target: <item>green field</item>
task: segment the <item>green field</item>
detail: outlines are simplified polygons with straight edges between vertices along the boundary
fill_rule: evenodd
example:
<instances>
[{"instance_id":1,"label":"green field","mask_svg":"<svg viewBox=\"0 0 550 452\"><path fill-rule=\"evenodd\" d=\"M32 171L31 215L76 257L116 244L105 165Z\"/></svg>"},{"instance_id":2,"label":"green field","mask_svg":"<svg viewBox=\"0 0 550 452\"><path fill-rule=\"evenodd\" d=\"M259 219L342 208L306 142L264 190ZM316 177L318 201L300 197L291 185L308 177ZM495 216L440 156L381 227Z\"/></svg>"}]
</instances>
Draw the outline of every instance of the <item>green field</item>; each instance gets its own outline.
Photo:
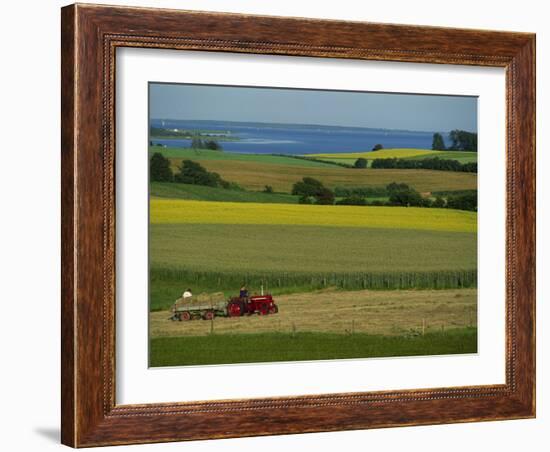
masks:
<instances>
[{"instance_id":1,"label":"green field","mask_svg":"<svg viewBox=\"0 0 550 452\"><path fill-rule=\"evenodd\" d=\"M438 289L476 286L477 280L476 264L477 248L476 234L472 232L460 232L371 228L339 228L316 226L225 224L151 224L150 229L150 266L151 310L165 309L180 295L183 286L192 286L197 293L220 291L231 294L244 282L257 289L262 284L275 294L309 291L329 287L339 287L350 290L370 288L378 290L420 288Z\"/></svg>"},{"instance_id":2,"label":"green field","mask_svg":"<svg viewBox=\"0 0 550 452\"><path fill-rule=\"evenodd\" d=\"M321 273L388 272L407 272L465 270L476 269L476 233L460 232L364 228L337 228L314 226L275 225L215 224L152 224L150 231L150 259L153 267L193 269L197 271L228 272L265 272L290 273L317 272Z\"/></svg>"},{"instance_id":3,"label":"green field","mask_svg":"<svg viewBox=\"0 0 550 452\"><path fill-rule=\"evenodd\" d=\"M299 197L284 193L272 193L256 192L241 190L228 189L188 184L152 182L150 185L150 194L153 198L186 199L184 200L207 201L240 202L267 203L281 203L294 204L298 203Z\"/></svg>"},{"instance_id":4,"label":"green field","mask_svg":"<svg viewBox=\"0 0 550 452\"><path fill-rule=\"evenodd\" d=\"M254 162L266 164L271 164L292 166L314 168L325 168L331 166L324 163L289 157L265 154L248 154L234 153L202 149L196 149L169 147L165 148L152 146L149 149L150 155L158 151L167 158L180 160L187 159L201 162L208 161Z\"/></svg>"},{"instance_id":5,"label":"green field","mask_svg":"<svg viewBox=\"0 0 550 452\"><path fill-rule=\"evenodd\" d=\"M363 358L473 353L477 353L477 328L464 328L413 336L391 336L359 334L303 333L270 333L227 335L216 335L193 337L172 337L154 338L150 340L150 367L167 366L220 364L309 360Z\"/></svg>"}]
</instances>

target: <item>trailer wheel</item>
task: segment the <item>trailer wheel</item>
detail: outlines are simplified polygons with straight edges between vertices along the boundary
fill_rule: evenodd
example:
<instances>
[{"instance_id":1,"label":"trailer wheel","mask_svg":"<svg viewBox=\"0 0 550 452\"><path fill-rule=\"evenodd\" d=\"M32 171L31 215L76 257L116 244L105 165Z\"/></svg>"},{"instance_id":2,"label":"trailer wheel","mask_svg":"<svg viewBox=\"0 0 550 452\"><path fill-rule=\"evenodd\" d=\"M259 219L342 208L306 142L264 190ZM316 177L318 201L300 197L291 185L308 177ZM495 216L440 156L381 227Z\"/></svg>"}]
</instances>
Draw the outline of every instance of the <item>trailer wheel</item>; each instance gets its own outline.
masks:
<instances>
[{"instance_id":1,"label":"trailer wheel","mask_svg":"<svg viewBox=\"0 0 550 452\"><path fill-rule=\"evenodd\" d=\"M215 317L215 313L212 311L206 311L203 315L203 319L206 320L211 320Z\"/></svg>"},{"instance_id":2,"label":"trailer wheel","mask_svg":"<svg viewBox=\"0 0 550 452\"><path fill-rule=\"evenodd\" d=\"M278 306L275 304L273 304L269 309L269 313L271 314L275 314L278 313Z\"/></svg>"},{"instance_id":3,"label":"trailer wheel","mask_svg":"<svg viewBox=\"0 0 550 452\"><path fill-rule=\"evenodd\" d=\"M180 314L179 319L181 321L187 321L191 320L191 314L189 312L185 311Z\"/></svg>"}]
</instances>

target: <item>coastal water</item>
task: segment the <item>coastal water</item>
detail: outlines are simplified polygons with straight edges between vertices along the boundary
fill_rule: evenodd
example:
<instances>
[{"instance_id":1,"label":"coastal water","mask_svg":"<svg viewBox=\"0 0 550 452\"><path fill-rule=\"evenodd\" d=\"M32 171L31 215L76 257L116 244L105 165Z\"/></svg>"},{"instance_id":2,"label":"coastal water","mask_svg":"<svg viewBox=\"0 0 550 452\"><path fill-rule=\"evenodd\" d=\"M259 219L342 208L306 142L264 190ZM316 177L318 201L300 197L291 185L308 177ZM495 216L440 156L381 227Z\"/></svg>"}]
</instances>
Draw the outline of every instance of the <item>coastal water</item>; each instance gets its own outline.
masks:
<instances>
[{"instance_id":1,"label":"coastal water","mask_svg":"<svg viewBox=\"0 0 550 452\"><path fill-rule=\"evenodd\" d=\"M352 152L370 151L376 144L381 144L385 148L418 148L431 149L432 144L433 132L424 132L382 129L317 125L289 124L279 124L244 122L169 120L151 119L151 126L156 127L204 131L218 131L232 137L233 141L219 141L225 151L231 152L265 154L296 154ZM152 139L153 144L159 144L171 147L189 147L192 141L185 139ZM448 134L442 133L443 137L448 141Z\"/></svg>"}]
</instances>

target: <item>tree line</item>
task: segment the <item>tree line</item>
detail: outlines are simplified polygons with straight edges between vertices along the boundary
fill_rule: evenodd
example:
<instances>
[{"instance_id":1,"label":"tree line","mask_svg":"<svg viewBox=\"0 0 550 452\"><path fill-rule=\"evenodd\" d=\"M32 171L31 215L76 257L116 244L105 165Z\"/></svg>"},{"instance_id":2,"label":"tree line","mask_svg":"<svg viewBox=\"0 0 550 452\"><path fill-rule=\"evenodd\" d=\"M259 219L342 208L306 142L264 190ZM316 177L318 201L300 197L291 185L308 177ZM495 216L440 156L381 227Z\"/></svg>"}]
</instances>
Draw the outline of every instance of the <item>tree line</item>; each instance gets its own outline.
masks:
<instances>
[{"instance_id":1,"label":"tree line","mask_svg":"<svg viewBox=\"0 0 550 452\"><path fill-rule=\"evenodd\" d=\"M175 174L172 170L170 160L159 153L154 153L150 160L150 168L149 173L151 182L172 182L199 185L229 189L241 189L237 184L224 180L218 173L209 171L197 162L190 160L183 160Z\"/></svg>"},{"instance_id":2,"label":"tree line","mask_svg":"<svg viewBox=\"0 0 550 452\"><path fill-rule=\"evenodd\" d=\"M309 177L305 177L300 181L296 182L291 190L293 195L299 196L299 203L304 204L335 205L376 206L426 207L431 208L449 208L461 210L477 211L477 190L455 194L449 194L444 197L438 195L435 199L423 197L418 191L406 184L393 182L382 188L363 188L351 189L337 188L333 191L327 187L319 180ZM388 196L388 201L376 200L368 201L367 196ZM339 199L337 197L344 196Z\"/></svg>"},{"instance_id":3,"label":"tree line","mask_svg":"<svg viewBox=\"0 0 550 452\"><path fill-rule=\"evenodd\" d=\"M433 133L432 150L444 150L467 151L477 152L477 143L478 137L477 133L468 132L463 130L455 129L448 134L452 144L446 148L443 136L439 133Z\"/></svg>"},{"instance_id":4,"label":"tree line","mask_svg":"<svg viewBox=\"0 0 550 452\"><path fill-rule=\"evenodd\" d=\"M426 169L446 171L464 172L477 173L477 162L472 162L462 163L456 160L448 159L442 159L438 157L432 157L434 158L416 159L404 159L396 158L376 159L372 160L371 169Z\"/></svg>"}]
</instances>

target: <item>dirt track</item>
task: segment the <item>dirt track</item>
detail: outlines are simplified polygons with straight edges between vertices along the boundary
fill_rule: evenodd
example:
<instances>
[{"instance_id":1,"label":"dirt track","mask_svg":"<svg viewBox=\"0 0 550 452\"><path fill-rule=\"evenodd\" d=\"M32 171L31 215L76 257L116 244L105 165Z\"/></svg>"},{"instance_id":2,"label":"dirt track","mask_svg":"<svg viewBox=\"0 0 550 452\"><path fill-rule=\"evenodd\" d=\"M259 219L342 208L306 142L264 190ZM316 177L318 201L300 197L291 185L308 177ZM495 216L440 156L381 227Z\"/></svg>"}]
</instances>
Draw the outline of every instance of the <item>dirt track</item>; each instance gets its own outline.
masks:
<instances>
[{"instance_id":1,"label":"dirt track","mask_svg":"<svg viewBox=\"0 0 550 452\"><path fill-rule=\"evenodd\" d=\"M170 313L166 311L150 313L150 329L151 337L173 336L193 336L210 334L212 327L215 334L307 331L318 332L348 333L352 332L360 333L402 335L412 331L421 331L423 323L426 331L477 325L477 289L443 290L378 291L355 291L345 292L332 290L284 295L275 297L280 312L275 315L261 316L256 315L236 318L215 318L213 322L201 320L182 322L168 320Z\"/></svg>"}]
</instances>

